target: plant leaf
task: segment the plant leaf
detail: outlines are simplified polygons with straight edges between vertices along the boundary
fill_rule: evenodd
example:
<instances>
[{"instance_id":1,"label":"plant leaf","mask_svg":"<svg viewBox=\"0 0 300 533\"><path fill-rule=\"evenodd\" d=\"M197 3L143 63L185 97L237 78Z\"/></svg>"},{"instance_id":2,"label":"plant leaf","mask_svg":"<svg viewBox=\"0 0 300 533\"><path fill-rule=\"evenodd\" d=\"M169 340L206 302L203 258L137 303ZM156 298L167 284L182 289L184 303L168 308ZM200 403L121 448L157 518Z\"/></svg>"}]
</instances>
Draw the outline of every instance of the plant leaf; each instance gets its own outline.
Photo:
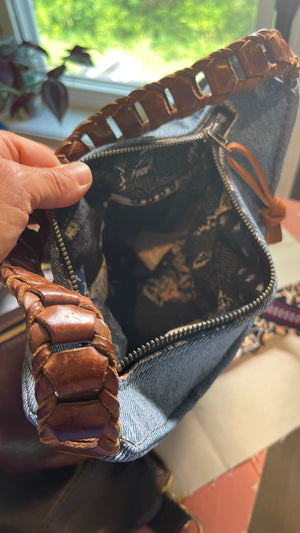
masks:
<instances>
[{"instance_id":1,"label":"plant leaf","mask_svg":"<svg viewBox=\"0 0 300 533\"><path fill-rule=\"evenodd\" d=\"M11 106L10 113L11 117L13 118L20 109L26 109L31 100L36 96L35 93L27 93L20 96L15 99Z\"/></svg>"},{"instance_id":2,"label":"plant leaf","mask_svg":"<svg viewBox=\"0 0 300 533\"><path fill-rule=\"evenodd\" d=\"M0 80L4 82L5 84L10 86L13 85L14 79L14 70L12 66L11 62L8 61L0 57Z\"/></svg>"},{"instance_id":3,"label":"plant leaf","mask_svg":"<svg viewBox=\"0 0 300 533\"><path fill-rule=\"evenodd\" d=\"M44 103L56 117L60 122L63 117L67 109L68 105L68 95L66 87L57 78L50 77L44 81L41 88L41 92L42 98Z\"/></svg>"},{"instance_id":4,"label":"plant leaf","mask_svg":"<svg viewBox=\"0 0 300 533\"><path fill-rule=\"evenodd\" d=\"M18 50L19 46L14 36L10 36L5 39L1 41L0 42L0 56L3 57L7 57L11 56Z\"/></svg>"},{"instance_id":5,"label":"plant leaf","mask_svg":"<svg viewBox=\"0 0 300 533\"><path fill-rule=\"evenodd\" d=\"M63 74L66 69L66 68L65 64L63 64L58 67L55 68L47 73L47 75L49 78L53 78L57 79Z\"/></svg>"},{"instance_id":6,"label":"plant leaf","mask_svg":"<svg viewBox=\"0 0 300 533\"><path fill-rule=\"evenodd\" d=\"M83 47L78 45L76 45L71 49L67 49L67 52L72 53L78 53L85 52L89 49L87 47Z\"/></svg>"},{"instance_id":7,"label":"plant leaf","mask_svg":"<svg viewBox=\"0 0 300 533\"><path fill-rule=\"evenodd\" d=\"M70 54L64 58L62 58L66 61L67 60L76 63L88 66L93 66L93 63L91 59L89 54L85 51L89 49L76 45L71 49L66 51Z\"/></svg>"},{"instance_id":8,"label":"plant leaf","mask_svg":"<svg viewBox=\"0 0 300 533\"><path fill-rule=\"evenodd\" d=\"M42 53L48 57L49 57L49 55L47 51L42 47L36 44L29 41L23 41L20 46L22 46L26 47L31 48Z\"/></svg>"}]
</instances>

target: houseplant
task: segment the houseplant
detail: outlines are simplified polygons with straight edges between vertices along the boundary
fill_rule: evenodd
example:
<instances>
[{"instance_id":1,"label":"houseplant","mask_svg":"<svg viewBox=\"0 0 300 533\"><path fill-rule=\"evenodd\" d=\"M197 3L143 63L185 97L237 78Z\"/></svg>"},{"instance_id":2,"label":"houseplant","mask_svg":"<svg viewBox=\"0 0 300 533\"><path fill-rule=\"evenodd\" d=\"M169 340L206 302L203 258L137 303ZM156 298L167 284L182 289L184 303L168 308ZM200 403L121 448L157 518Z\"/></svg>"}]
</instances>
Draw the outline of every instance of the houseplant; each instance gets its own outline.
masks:
<instances>
[{"instance_id":1,"label":"houseplant","mask_svg":"<svg viewBox=\"0 0 300 533\"><path fill-rule=\"evenodd\" d=\"M24 114L31 116L35 114L36 103L41 100L44 104L56 117L60 121L63 117L68 107L68 94L66 86L60 79L66 68L66 63L69 61L92 67L92 62L86 48L75 46L67 51L68 55L62 59L62 63L56 67L49 70L47 64L50 56L44 48L26 40L19 44L14 37L10 36L0 42L0 111L8 108L12 117Z\"/></svg>"}]
</instances>

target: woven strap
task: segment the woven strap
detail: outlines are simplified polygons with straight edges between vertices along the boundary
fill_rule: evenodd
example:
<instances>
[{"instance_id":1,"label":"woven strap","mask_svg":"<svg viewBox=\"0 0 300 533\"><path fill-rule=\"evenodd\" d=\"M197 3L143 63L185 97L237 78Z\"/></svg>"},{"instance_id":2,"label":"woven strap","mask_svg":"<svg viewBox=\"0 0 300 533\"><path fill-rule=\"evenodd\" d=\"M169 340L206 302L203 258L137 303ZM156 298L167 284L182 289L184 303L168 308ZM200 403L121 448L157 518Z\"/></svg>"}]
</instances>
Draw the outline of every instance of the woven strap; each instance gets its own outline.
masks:
<instances>
[{"instance_id":1,"label":"woven strap","mask_svg":"<svg viewBox=\"0 0 300 533\"><path fill-rule=\"evenodd\" d=\"M77 160L91 150L81 139L86 134L96 147L116 141L116 137L110 125L113 121L122 135L118 138L127 138L140 135L174 119L184 117L207 105L214 105L241 91L250 89L267 79L277 76L290 84L299 74L299 61L277 30L262 30L247 37L240 39L197 62L189 68L184 69L163 78L159 81L134 90L130 95L119 99L107 105L103 109L82 122L58 149L56 153L61 162L65 163ZM210 87L210 93L203 93L198 82L205 77Z\"/></svg>"},{"instance_id":2,"label":"woven strap","mask_svg":"<svg viewBox=\"0 0 300 533\"><path fill-rule=\"evenodd\" d=\"M119 447L119 404L117 399L118 385L115 354L109 330L100 312L89 299L52 283L38 275L28 272L21 267L14 267L3 262L0 268L1 279L11 293L17 297L19 305L23 306L26 314L27 334L30 349L33 355L32 367L36 385L35 391L38 408L37 413L40 441L59 450L99 457L115 455Z\"/></svg>"},{"instance_id":3,"label":"woven strap","mask_svg":"<svg viewBox=\"0 0 300 533\"><path fill-rule=\"evenodd\" d=\"M39 408L38 412L39 432L41 441L59 450L101 457L114 455L119 448L119 407L117 399L118 385L115 357L109 330L104 322L101 314L89 299L51 283L33 272L39 272L40 252L32 259L32 247L24 233L22 247L18 245L6 261L0 265L0 280L18 300L26 312L29 345L33 355L33 370L36 383L36 396ZM137 136L171 120L186 116L205 106L218 103L238 92L250 89L266 79L278 76L290 84L299 74L299 61L276 30L262 30L248 37L243 38L197 62L192 66L134 91L128 96L115 101L79 125L71 135L56 152L62 163L77 160L91 149L81 139L87 134L96 147L113 141L117 139L109 125L114 121L122 133L122 138ZM197 80L204 75L210 87L210 94L203 93ZM34 239L36 249L38 239Z\"/></svg>"}]
</instances>

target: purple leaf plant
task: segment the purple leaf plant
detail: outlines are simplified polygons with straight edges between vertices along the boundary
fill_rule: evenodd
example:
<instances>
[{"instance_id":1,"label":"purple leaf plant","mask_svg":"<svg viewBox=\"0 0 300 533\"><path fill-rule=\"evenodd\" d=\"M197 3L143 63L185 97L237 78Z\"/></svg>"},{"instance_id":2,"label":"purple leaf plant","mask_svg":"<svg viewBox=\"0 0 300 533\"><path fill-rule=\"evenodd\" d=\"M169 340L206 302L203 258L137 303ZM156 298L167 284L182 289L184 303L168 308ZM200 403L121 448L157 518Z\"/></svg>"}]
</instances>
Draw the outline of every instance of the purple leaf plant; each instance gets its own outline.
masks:
<instances>
[{"instance_id":1,"label":"purple leaf plant","mask_svg":"<svg viewBox=\"0 0 300 533\"><path fill-rule=\"evenodd\" d=\"M46 61L49 57L48 52L42 47L29 41L17 42L14 35L0 41L0 110L9 106L11 117L17 116L19 112L24 110L30 115L33 102L37 97L41 97L43 103L53 114L60 122L68 109L68 94L66 86L60 79L66 69L66 62L73 62L86 66L91 66L93 65L87 49L77 45L67 51L68 55L62 59L62 64L48 71Z\"/></svg>"}]
</instances>

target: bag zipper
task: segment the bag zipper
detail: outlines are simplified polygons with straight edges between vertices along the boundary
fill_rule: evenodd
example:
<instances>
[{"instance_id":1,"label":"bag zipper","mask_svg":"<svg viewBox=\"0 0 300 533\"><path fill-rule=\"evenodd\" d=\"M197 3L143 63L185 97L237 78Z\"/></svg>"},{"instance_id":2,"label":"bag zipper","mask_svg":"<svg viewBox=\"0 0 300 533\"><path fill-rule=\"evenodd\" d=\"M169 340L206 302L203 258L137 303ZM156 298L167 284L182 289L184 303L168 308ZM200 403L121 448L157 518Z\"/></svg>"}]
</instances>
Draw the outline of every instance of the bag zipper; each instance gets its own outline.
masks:
<instances>
[{"instance_id":1,"label":"bag zipper","mask_svg":"<svg viewBox=\"0 0 300 533\"><path fill-rule=\"evenodd\" d=\"M225 189L235 209L255 241L264 254L270 273L270 280L266 289L257 297L251 302L234 311L229 312L208 320L180 327L170 331L165 334L150 340L135 349L131 352L124 356L123 360L117 364L117 370L120 375L128 371L131 366L152 353L172 344L194 336L199 333L212 328L218 327L240 318L255 310L262 302L270 296L274 288L276 279L275 269L271 255L267 248L263 244L252 227L236 200L230 185L229 180L220 162L218 150L215 143L222 146L226 146L226 140L219 136L215 136L207 135L211 126L197 133L178 138L158 141L132 146L126 146L116 149L102 150L96 150L87 156L80 159L84 162L99 158L123 154L135 151L162 149L172 146L184 144L198 140L202 140L211 142L212 154L216 167ZM55 214L56 213L52 212L52 219L53 227L62 256L69 274L74 291L78 291L75 274L64 243Z\"/></svg>"}]
</instances>

